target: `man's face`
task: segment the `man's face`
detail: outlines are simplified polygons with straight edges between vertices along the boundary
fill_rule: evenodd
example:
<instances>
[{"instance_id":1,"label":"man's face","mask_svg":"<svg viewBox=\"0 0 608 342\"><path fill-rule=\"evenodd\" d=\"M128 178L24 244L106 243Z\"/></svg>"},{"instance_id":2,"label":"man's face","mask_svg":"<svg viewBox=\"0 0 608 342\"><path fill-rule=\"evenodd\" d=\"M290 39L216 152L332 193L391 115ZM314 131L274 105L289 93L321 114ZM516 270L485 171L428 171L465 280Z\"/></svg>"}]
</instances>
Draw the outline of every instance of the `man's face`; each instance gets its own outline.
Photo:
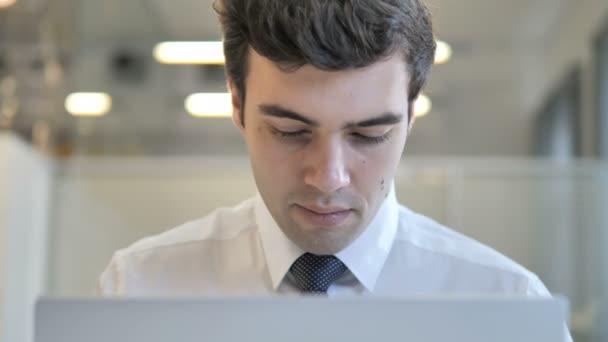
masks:
<instances>
[{"instance_id":1,"label":"man's face","mask_svg":"<svg viewBox=\"0 0 608 342\"><path fill-rule=\"evenodd\" d=\"M249 72L246 85L247 93L244 106L240 105L234 86L230 83L235 111L233 117L246 142L257 187L271 214L287 237L305 251L321 255L337 253L354 241L367 227L387 195L405 144L408 131L407 77L405 64L400 56L396 55L365 68L345 71L326 72L307 65L293 72L283 72L273 63L252 50L249 56ZM239 119L240 110L244 110L244 128Z\"/></svg>"}]
</instances>

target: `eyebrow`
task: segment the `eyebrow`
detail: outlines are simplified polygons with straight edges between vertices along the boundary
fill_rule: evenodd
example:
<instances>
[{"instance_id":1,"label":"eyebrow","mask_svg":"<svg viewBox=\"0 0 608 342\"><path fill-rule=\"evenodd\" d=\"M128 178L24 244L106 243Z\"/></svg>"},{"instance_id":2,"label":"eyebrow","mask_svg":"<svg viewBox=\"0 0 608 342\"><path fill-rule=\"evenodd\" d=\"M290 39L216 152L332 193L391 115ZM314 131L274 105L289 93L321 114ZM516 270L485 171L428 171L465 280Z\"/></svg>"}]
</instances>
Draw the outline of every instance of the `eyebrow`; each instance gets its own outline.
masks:
<instances>
[{"instance_id":1,"label":"eyebrow","mask_svg":"<svg viewBox=\"0 0 608 342\"><path fill-rule=\"evenodd\" d=\"M403 118L403 115L391 112L384 112L380 116L365 120L357 122L350 122L345 125L344 128L367 127L386 125L391 125L396 124L401 122Z\"/></svg>"},{"instance_id":2,"label":"eyebrow","mask_svg":"<svg viewBox=\"0 0 608 342\"><path fill-rule=\"evenodd\" d=\"M258 107L263 114L269 116L280 118L286 118L302 122L308 125L315 127L321 126L318 122L294 111L283 108L277 105L259 105ZM376 117L357 122L349 122L344 125L342 129L347 129L361 127L367 127L396 124L401 122L403 118L403 115L391 112L385 112Z\"/></svg>"},{"instance_id":3,"label":"eyebrow","mask_svg":"<svg viewBox=\"0 0 608 342\"><path fill-rule=\"evenodd\" d=\"M300 121L306 124L311 126L318 127L319 125L318 121L313 120L293 111L286 109L276 105L259 105L258 107L262 113L268 116L271 116L279 118L288 118L294 120Z\"/></svg>"}]
</instances>

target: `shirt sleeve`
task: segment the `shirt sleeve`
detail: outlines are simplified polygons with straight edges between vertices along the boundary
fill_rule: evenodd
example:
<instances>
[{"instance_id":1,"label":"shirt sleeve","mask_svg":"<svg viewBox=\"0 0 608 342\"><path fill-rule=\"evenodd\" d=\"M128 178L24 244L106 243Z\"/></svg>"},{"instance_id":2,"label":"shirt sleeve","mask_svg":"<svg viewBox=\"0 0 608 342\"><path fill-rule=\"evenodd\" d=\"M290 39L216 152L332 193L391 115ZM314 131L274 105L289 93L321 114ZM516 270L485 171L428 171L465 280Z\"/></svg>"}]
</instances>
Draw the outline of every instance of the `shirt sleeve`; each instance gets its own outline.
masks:
<instances>
[{"instance_id":1,"label":"shirt sleeve","mask_svg":"<svg viewBox=\"0 0 608 342\"><path fill-rule=\"evenodd\" d=\"M109 264L99 277L98 288L98 295L106 297L116 296L125 294L125 283L124 285L125 273L124 261L121 252L115 252Z\"/></svg>"},{"instance_id":2,"label":"shirt sleeve","mask_svg":"<svg viewBox=\"0 0 608 342\"><path fill-rule=\"evenodd\" d=\"M539 278L535 274L529 281L527 286L526 295L532 297L551 297L551 293L549 291ZM564 324L564 332L565 336L564 341L567 342L572 342L573 340L569 330L567 324Z\"/></svg>"}]
</instances>

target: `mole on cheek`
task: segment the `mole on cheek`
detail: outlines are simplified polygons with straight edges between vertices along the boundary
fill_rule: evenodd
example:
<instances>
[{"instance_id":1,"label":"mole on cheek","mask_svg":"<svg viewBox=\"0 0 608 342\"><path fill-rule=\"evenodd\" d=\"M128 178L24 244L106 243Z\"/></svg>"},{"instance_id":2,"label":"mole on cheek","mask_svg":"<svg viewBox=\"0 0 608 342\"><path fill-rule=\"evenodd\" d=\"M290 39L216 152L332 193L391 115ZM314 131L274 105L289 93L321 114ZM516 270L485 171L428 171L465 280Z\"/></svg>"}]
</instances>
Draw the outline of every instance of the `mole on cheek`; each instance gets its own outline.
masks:
<instances>
[{"instance_id":1,"label":"mole on cheek","mask_svg":"<svg viewBox=\"0 0 608 342\"><path fill-rule=\"evenodd\" d=\"M381 183L381 190L384 190L384 181L382 178L380 185Z\"/></svg>"}]
</instances>

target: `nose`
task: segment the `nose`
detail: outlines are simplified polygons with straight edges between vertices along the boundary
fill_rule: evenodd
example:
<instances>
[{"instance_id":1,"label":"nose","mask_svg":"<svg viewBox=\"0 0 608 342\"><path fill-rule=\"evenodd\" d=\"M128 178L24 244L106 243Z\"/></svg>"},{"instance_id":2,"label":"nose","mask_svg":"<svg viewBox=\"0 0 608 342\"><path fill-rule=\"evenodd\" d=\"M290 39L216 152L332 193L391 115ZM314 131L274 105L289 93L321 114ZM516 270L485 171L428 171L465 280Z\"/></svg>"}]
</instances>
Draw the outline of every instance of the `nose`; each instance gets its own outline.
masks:
<instances>
[{"instance_id":1,"label":"nose","mask_svg":"<svg viewBox=\"0 0 608 342\"><path fill-rule=\"evenodd\" d=\"M332 193L350 184L350 177L347 165L347 160L344 149L339 141L330 141L316 143L310 151L309 157L307 161L304 179L305 184L312 186L324 193Z\"/></svg>"}]
</instances>

